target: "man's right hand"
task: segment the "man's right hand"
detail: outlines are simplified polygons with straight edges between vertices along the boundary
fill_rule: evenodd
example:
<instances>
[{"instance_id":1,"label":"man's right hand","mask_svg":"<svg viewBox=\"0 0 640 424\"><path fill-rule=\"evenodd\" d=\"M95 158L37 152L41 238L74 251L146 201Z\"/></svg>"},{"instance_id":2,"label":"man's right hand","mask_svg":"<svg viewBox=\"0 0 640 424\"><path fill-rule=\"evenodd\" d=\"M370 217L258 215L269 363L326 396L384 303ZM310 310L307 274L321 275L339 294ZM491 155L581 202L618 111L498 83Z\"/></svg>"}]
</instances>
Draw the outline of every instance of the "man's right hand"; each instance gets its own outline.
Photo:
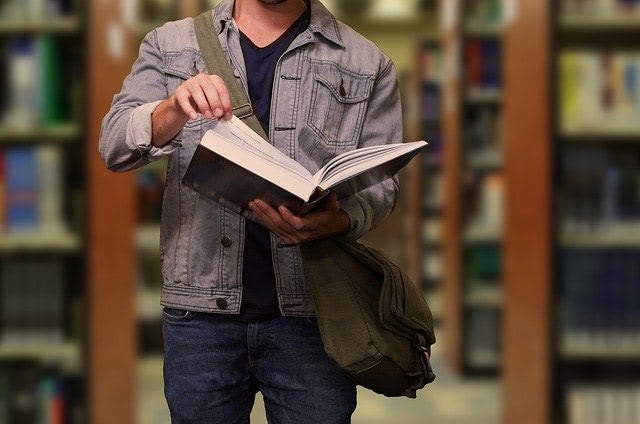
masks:
<instances>
[{"instance_id":1,"label":"man's right hand","mask_svg":"<svg viewBox=\"0 0 640 424\"><path fill-rule=\"evenodd\" d=\"M172 95L155 109L152 115L152 144L157 147L162 147L178 134L189 120L197 119L198 113L208 119L231 119L233 115L230 97L224 81L218 75L209 75L200 73L184 82Z\"/></svg>"}]
</instances>

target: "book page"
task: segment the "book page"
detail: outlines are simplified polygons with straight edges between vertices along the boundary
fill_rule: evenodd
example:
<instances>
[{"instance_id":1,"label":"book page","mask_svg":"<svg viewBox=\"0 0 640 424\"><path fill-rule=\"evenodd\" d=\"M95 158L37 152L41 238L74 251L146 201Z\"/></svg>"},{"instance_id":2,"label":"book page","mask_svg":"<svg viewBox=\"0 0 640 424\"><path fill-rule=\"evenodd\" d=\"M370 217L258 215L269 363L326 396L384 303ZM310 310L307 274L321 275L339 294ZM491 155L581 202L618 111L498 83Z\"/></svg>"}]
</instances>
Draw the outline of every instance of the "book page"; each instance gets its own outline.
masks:
<instances>
[{"instance_id":1,"label":"book page","mask_svg":"<svg viewBox=\"0 0 640 424\"><path fill-rule=\"evenodd\" d=\"M249 140L240 138L237 132L226 132L231 138L224 137L220 132L210 130L206 132L201 142L202 146L258 176L275 184L302 199L307 200L316 187L312 180L311 174L303 168L305 175L298 169L292 170L282 158L291 159L279 152L269 144L259 145Z\"/></svg>"},{"instance_id":2,"label":"book page","mask_svg":"<svg viewBox=\"0 0 640 424\"><path fill-rule=\"evenodd\" d=\"M390 161L395 158L411 153L424 147L427 143L424 141L417 141L408 143L399 143L367 147L347 152L337 156L330 161L314 175L314 182L325 190L340 183L352 177Z\"/></svg>"},{"instance_id":3,"label":"book page","mask_svg":"<svg viewBox=\"0 0 640 424\"><path fill-rule=\"evenodd\" d=\"M251 151L255 154L268 159L272 163L285 168L310 181L311 173L300 164L283 153L261 137L240 119L234 115L230 121L221 120L217 123L213 130L229 141L236 143Z\"/></svg>"}]
</instances>

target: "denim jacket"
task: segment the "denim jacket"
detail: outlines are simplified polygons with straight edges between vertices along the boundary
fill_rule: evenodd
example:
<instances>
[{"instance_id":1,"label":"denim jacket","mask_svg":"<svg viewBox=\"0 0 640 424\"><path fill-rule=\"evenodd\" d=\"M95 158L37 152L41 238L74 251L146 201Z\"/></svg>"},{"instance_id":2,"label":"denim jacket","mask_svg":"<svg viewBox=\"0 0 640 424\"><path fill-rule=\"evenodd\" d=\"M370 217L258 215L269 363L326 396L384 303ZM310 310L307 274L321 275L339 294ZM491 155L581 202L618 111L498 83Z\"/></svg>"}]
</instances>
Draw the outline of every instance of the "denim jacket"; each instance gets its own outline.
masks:
<instances>
[{"instance_id":1,"label":"denim jacket","mask_svg":"<svg viewBox=\"0 0 640 424\"><path fill-rule=\"evenodd\" d=\"M205 312L238 314L241 302L244 235L244 218L182 185L181 181L196 147L204 133L216 123L201 116L187 123L180 134L162 149L151 145L151 116L154 109L188 78L198 72L206 72L206 67L198 48L192 18L168 23L146 35L140 47L139 56L125 80L121 92L115 95L110 111L103 119L100 140L100 153L108 169L119 172L132 170L164 157L168 157L166 185L163 199L160 237L163 283L161 303L165 306ZM395 68L389 59L375 45L335 19L318 0L311 0L311 25L292 42L277 64L273 87L269 136L271 143L313 172L340 152L360 147L402 141L402 125L400 99ZM286 316L312 316L314 312L310 294L305 283L299 246L279 246L276 237L272 235L273 262L280 309ZM343 200L339 204L351 219L351 228L346 237L357 239L382 222L394 209L398 187L395 177ZM238 30L232 18L234 0L225 0L212 11L221 44L228 57L235 74L246 90L247 81Z\"/></svg>"}]
</instances>

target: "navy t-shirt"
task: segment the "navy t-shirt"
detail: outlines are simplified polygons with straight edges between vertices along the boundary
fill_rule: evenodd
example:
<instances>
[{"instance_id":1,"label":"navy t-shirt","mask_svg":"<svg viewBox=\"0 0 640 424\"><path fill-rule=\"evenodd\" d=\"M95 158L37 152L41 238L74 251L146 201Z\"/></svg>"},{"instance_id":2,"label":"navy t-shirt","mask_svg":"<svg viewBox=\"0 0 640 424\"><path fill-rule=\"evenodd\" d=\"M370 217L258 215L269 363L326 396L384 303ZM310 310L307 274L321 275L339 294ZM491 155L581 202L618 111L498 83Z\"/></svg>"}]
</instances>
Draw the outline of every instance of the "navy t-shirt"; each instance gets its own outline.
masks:
<instances>
[{"instance_id":1,"label":"navy t-shirt","mask_svg":"<svg viewBox=\"0 0 640 424\"><path fill-rule=\"evenodd\" d=\"M243 270L243 296L239 319L248 322L266 320L280 315L276 289L275 276L272 259L270 232L260 225L247 219L245 229L245 240ZM276 40L269 45L261 48L256 46L250 39L241 32L240 37L247 75L249 96L255 113L265 133L269 134L269 124L272 89L276 65L279 59L294 39L308 27L310 19L310 10L307 6L307 11Z\"/></svg>"}]
</instances>

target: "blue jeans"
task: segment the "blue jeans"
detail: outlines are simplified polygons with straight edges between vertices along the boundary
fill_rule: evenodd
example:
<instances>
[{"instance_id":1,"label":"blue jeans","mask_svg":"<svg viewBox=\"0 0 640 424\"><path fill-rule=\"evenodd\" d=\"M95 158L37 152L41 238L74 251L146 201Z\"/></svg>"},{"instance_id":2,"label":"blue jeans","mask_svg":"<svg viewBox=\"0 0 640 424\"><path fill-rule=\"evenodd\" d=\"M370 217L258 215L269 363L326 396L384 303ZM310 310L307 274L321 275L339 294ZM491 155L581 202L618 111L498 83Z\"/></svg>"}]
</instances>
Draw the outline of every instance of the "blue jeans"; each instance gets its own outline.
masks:
<instances>
[{"instance_id":1,"label":"blue jeans","mask_svg":"<svg viewBox=\"0 0 640 424\"><path fill-rule=\"evenodd\" d=\"M326 357L315 319L282 317L258 323L244 323L224 315L202 313L165 308L163 314L165 394L171 414L172 423L219 423L223 424L248 423L255 396L258 391L262 392L268 421L275 424L337 424L348 423L356 405L356 386Z\"/></svg>"}]
</instances>

